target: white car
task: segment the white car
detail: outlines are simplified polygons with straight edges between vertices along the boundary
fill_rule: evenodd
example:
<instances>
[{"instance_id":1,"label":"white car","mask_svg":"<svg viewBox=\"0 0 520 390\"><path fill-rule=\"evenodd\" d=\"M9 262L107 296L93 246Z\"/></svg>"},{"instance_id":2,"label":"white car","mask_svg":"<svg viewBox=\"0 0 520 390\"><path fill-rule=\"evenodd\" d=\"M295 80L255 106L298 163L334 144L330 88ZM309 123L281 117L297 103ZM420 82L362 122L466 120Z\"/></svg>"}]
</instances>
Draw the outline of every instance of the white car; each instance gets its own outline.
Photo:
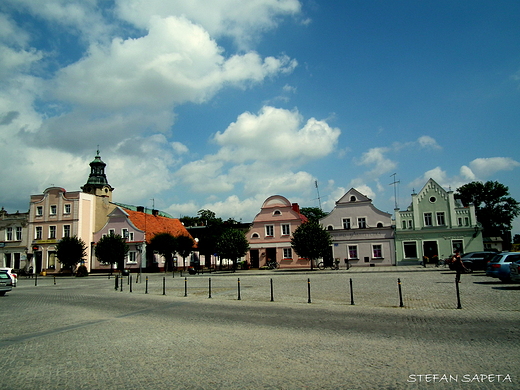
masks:
<instances>
[{"instance_id":1,"label":"white car","mask_svg":"<svg viewBox=\"0 0 520 390\"><path fill-rule=\"evenodd\" d=\"M12 279L7 273L6 271L1 271L0 269L0 296L3 296L8 292L12 290L12 283L13 285Z\"/></svg>"},{"instance_id":2,"label":"white car","mask_svg":"<svg viewBox=\"0 0 520 390\"><path fill-rule=\"evenodd\" d=\"M0 268L0 271L8 272L7 273L11 278L13 287L16 287L17 285L17 279L18 275L15 273L13 268Z\"/></svg>"}]
</instances>

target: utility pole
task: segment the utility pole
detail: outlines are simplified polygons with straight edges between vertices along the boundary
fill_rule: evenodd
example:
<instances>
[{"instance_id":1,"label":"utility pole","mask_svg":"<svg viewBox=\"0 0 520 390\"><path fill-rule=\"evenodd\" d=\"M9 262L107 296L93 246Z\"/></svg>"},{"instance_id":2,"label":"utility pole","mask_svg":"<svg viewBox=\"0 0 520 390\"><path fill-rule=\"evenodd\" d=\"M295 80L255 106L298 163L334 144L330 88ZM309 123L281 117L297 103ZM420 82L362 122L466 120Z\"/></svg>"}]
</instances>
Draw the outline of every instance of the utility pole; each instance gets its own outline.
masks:
<instances>
[{"instance_id":1,"label":"utility pole","mask_svg":"<svg viewBox=\"0 0 520 390\"><path fill-rule=\"evenodd\" d=\"M317 196L318 196L317 198L319 203L319 207L321 211L322 210L321 203L321 199L319 191L318 182L319 181L315 180L315 186L317 190Z\"/></svg>"},{"instance_id":2,"label":"utility pole","mask_svg":"<svg viewBox=\"0 0 520 390\"><path fill-rule=\"evenodd\" d=\"M395 179L396 173L393 174L389 176L391 177L393 176L394 181L388 185L393 185L394 187L394 195L395 205L394 209L397 209L398 207L397 189L397 184L401 183L400 182L399 180L396 181Z\"/></svg>"}]
</instances>

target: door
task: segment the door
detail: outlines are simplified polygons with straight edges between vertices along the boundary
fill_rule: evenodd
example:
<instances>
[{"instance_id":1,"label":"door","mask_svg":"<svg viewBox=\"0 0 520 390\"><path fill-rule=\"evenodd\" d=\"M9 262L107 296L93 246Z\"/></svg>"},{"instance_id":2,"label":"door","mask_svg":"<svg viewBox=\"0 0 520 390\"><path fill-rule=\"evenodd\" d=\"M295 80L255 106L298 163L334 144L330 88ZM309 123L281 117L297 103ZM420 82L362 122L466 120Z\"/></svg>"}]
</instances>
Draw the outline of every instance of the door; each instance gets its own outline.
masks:
<instances>
[{"instance_id":1,"label":"door","mask_svg":"<svg viewBox=\"0 0 520 390\"><path fill-rule=\"evenodd\" d=\"M259 250L257 249L253 249L251 250L250 251L250 258L251 268L259 268Z\"/></svg>"},{"instance_id":2,"label":"door","mask_svg":"<svg viewBox=\"0 0 520 390\"><path fill-rule=\"evenodd\" d=\"M424 241L423 244L423 259L427 262L425 263L433 262L433 260L431 260L435 257L438 258L438 249L437 242L435 241Z\"/></svg>"}]
</instances>

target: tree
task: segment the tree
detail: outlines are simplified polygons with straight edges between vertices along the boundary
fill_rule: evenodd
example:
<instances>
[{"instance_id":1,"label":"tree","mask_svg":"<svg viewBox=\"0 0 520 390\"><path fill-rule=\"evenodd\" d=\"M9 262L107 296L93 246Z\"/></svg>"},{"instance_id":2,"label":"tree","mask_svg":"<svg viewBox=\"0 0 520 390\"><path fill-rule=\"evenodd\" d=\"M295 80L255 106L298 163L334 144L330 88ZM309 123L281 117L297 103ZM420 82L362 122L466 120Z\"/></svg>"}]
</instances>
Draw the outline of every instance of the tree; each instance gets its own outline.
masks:
<instances>
[{"instance_id":1,"label":"tree","mask_svg":"<svg viewBox=\"0 0 520 390\"><path fill-rule=\"evenodd\" d=\"M124 269L124 262L129 250L128 246L125 239L120 235L111 233L111 234L103 236L97 243L95 249L95 254L99 261L106 264L117 264L117 269L122 270Z\"/></svg>"},{"instance_id":2,"label":"tree","mask_svg":"<svg viewBox=\"0 0 520 390\"><path fill-rule=\"evenodd\" d=\"M300 211L301 214L308 218L308 220L317 222L322 218L328 215L326 213L319 208L317 207L302 207Z\"/></svg>"},{"instance_id":3,"label":"tree","mask_svg":"<svg viewBox=\"0 0 520 390\"><path fill-rule=\"evenodd\" d=\"M318 222L309 220L309 221L300 225L295 231L291 240L291 245L300 258L307 258L310 260L311 270L313 269L313 262L319 258L327 256L330 252L330 247L332 243L330 235Z\"/></svg>"},{"instance_id":4,"label":"tree","mask_svg":"<svg viewBox=\"0 0 520 390\"><path fill-rule=\"evenodd\" d=\"M181 235L176 238L177 244L177 252L183 259L183 268L185 268L185 258L190 255L193 249L194 242L192 238L187 236Z\"/></svg>"},{"instance_id":5,"label":"tree","mask_svg":"<svg viewBox=\"0 0 520 390\"><path fill-rule=\"evenodd\" d=\"M177 249L177 241L175 237L169 233L159 233L152 238L150 242L151 249L156 252L165 257L165 272L173 271L173 256Z\"/></svg>"},{"instance_id":6,"label":"tree","mask_svg":"<svg viewBox=\"0 0 520 390\"><path fill-rule=\"evenodd\" d=\"M69 268L73 273L75 267L78 263L82 262L86 256L86 251L87 247L83 240L82 240L76 236L70 237L64 237L60 240L56 246L56 252L58 259L58 261L62 264L64 268Z\"/></svg>"},{"instance_id":7,"label":"tree","mask_svg":"<svg viewBox=\"0 0 520 390\"><path fill-rule=\"evenodd\" d=\"M222 258L229 259L233 261L233 270L237 269L236 268L238 259L246 254L249 249L249 244L243 231L237 229L231 228L226 228L222 233L216 243L216 248L218 255Z\"/></svg>"},{"instance_id":8,"label":"tree","mask_svg":"<svg viewBox=\"0 0 520 390\"><path fill-rule=\"evenodd\" d=\"M520 204L516 200L509 196L509 191L508 187L496 181L488 181L484 183L476 181L464 185L458 188L454 198L460 199L464 206L474 203L478 222L482 224L484 236L491 237L499 236L503 238L505 243L509 244L511 241L512 220L520 214Z\"/></svg>"}]
</instances>

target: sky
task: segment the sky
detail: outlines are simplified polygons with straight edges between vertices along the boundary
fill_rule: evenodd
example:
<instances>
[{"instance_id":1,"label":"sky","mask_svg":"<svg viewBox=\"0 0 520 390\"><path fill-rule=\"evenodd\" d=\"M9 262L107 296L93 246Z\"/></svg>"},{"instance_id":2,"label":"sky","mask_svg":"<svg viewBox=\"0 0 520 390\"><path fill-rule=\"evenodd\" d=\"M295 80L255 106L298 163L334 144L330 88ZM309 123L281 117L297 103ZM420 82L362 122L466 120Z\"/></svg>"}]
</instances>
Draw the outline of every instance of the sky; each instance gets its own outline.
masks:
<instances>
[{"instance_id":1,"label":"sky","mask_svg":"<svg viewBox=\"0 0 520 390\"><path fill-rule=\"evenodd\" d=\"M114 188L113 201L158 208L176 217L195 216L200 209L211 209L220 218L251 222L268 196L279 194L302 207L320 207L327 213L351 187L370 197L377 208L388 213L411 204L410 193L419 191L431 177L449 191L473 181L497 181L509 187L511 196L520 201L520 22L520 2L512 0L436 1L396 0L213 0L1 0L0 5L0 205L10 212L27 211L31 194L39 194L52 185L78 192L89 176L90 164L99 148L109 182ZM520 234L520 220L515 219L513 233Z\"/></svg>"}]
</instances>

